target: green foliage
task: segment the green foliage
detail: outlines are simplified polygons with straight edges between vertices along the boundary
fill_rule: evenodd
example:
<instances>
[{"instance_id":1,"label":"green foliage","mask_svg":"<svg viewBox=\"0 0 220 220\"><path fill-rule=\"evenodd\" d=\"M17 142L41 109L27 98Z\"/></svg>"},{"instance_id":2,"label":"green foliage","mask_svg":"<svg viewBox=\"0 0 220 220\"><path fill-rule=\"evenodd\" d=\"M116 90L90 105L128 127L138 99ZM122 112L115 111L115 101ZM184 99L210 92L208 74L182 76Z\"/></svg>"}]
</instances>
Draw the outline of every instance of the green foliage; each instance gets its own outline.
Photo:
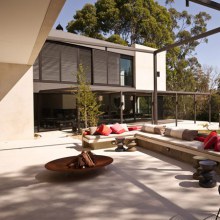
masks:
<instances>
[{"instance_id":1,"label":"green foliage","mask_svg":"<svg viewBox=\"0 0 220 220\"><path fill-rule=\"evenodd\" d=\"M76 95L77 103L80 113L80 117L83 122L84 122L85 126L85 127L92 126L97 126L98 120L98 116L102 114L103 113L99 111L100 105L97 101L97 99L96 94L92 92L89 84L86 80L86 76L82 64L80 64L79 67L79 69L77 73L78 89L78 91Z\"/></svg>"},{"instance_id":2,"label":"green foliage","mask_svg":"<svg viewBox=\"0 0 220 220\"><path fill-rule=\"evenodd\" d=\"M190 42L167 52L167 89L170 90L199 91L198 88L202 88L202 86L198 84L198 78L199 76L203 77L204 74L197 74L202 71L201 66L195 56L194 52L197 46L202 42L207 42L207 39L202 39L204 40ZM204 12L200 12L196 15L192 15L185 11L179 12L175 9L171 7L174 0L167 0L166 3L170 5L169 11L172 21L172 26L173 38L175 42L184 40L196 35L203 33L207 30L207 21L211 18L208 14ZM199 80L203 83L205 81Z\"/></svg>"},{"instance_id":3,"label":"green foliage","mask_svg":"<svg viewBox=\"0 0 220 220\"><path fill-rule=\"evenodd\" d=\"M212 94L211 98L212 114L212 120L217 122L218 120L219 122L220 105L220 94L216 93L215 93L213 94Z\"/></svg>"},{"instance_id":4,"label":"green foliage","mask_svg":"<svg viewBox=\"0 0 220 220\"><path fill-rule=\"evenodd\" d=\"M130 44L137 43L149 46L158 47L164 46L165 44L173 42L172 35L172 22L169 13L165 7L161 6L153 0L135 0L137 1L129 0L99 0L93 5L87 4L80 10L75 15L73 20L69 22L67 28L68 32L79 33L90 37L99 38L101 34L104 38L105 35L119 35L122 40L121 43L127 42ZM118 38L116 37L114 42L118 43Z\"/></svg>"},{"instance_id":5,"label":"green foliage","mask_svg":"<svg viewBox=\"0 0 220 220\"><path fill-rule=\"evenodd\" d=\"M87 4L80 10L76 14L73 20L68 23L67 30L70 32L76 33L95 38L102 39L112 42L124 45L136 43L156 48L161 48L169 44L187 39L199 34L204 33L207 29L207 21L211 18L209 14L203 12L193 15L185 11L180 12L171 6L175 0L166 0L167 8L160 5L155 0L97 0L96 5ZM196 57L195 50L200 43L207 42L207 38L201 40L195 41L182 45L171 50L167 51L167 90L180 91L207 92L209 88L209 82L208 75L202 70L201 66ZM187 115L186 111L192 116L193 105L186 105L192 101L187 98L181 98L179 102L180 109L183 113L183 118ZM202 99L201 104L198 108L202 110L204 105ZM172 112L172 100L170 109L166 110Z\"/></svg>"},{"instance_id":6,"label":"green foliage","mask_svg":"<svg viewBox=\"0 0 220 220\"><path fill-rule=\"evenodd\" d=\"M111 42L122 45L127 46L127 42L124 40L118 35L114 34L115 35L111 35L108 39L107 37L106 41Z\"/></svg>"},{"instance_id":7,"label":"green foliage","mask_svg":"<svg viewBox=\"0 0 220 220\"><path fill-rule=\"evenodd\" d=\"M86 36L90 36L96 38L98 33L97 19L96 16L96 8L91 4L86 4L83 8L82 10L78 10L74 16L74 20L70 21L66 27L69 32L86 35Z\"/></svg>"}]
</instances>

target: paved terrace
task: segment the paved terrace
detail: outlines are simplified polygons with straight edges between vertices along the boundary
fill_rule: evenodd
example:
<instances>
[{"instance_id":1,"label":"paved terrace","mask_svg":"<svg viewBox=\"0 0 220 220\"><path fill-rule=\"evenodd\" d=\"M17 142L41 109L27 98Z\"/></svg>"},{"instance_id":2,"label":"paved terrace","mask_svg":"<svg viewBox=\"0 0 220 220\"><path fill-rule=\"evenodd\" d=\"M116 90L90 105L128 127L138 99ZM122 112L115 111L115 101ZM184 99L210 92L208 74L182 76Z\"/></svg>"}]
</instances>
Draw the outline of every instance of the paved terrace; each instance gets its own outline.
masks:
<instances>
[{"instance_id":1,"label":"paved terrace","mask_svg":"<svg viewBox=\"0 0 220 220\"><path fill-rule=\"evenodd\" d=\"M96 154L106 155L110 156L114 159L113 163L104 169L92 173L82 174L66 174L49 171L44 168L44 164L55 159L79 154L81 149L81 141L71 137L69 131L54 131L50 132L41 133L41 138L30 140L4 142L0 142L0 190L1 194L0 199L0 219L5 220L62 220L95 220L99 219L106 220L118 219L123 220L166 220L171 219L176 220L215 219L214 214L216 214L220 206L220 198L217 187L220 181L218 176L218 182L216 187L207 189L199 187L198 181L192 179L193 168L189 165L163 156L140 148L135 152L115 152L114 149L107 149L92 151ZM189 122L185 122L185 127L201 126ZM183 122L180 127L184 127Z\"/></svg>"}]
</instances>

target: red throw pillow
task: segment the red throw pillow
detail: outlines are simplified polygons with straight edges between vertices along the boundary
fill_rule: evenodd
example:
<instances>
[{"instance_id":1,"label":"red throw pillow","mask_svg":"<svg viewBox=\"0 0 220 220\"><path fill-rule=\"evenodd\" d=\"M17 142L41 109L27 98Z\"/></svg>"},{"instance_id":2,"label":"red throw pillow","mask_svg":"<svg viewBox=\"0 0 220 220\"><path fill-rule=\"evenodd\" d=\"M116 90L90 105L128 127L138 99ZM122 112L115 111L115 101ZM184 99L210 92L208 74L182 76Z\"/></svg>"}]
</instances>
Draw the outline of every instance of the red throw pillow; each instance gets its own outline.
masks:
<instances>
[{"instance_id":1,"label":"red throw pillow","mask_svg":"<svg viewBox=\"0 0 220 220\"><path fill-rule=\"evenodd\" d=\"M214 151L216 151L220 152L220 136L217 136L217 139L214 147Z\"/></svg>"},{"instance_id":2,"label":"red throw pillow","mask_svg":"<svg viewBox=\"0 0 220 220\"><path fill-rule=\"evenodd\" d=\"M141 130L142 126L131 126L129 127L128 128L129 131L137 130Z\"/></svg>"},{"instance_id":3,"label":"red throw pillow","mask_svg":"<svg viewBox=\"0 0 220 220\"><path fill-rule=\"evenodd\" d=\"M97 128L96 132L102 135L108 136L111 132L112 134L112 130L107 126L103 124L101 125Z\"/></svg>"},{"instance_id":4,"label":"red throw pillow","mask_svg":"<svg viewBox=\"0 0 220 220\"><path fill-rule=\"evenodd\" d=\"M211 133L213 132L209 133L211 134L209 138L207 137L204 141L204 149L209 149L214 148L214 146L217 140L217 133L215 132Z\"/></svg>"},{"instance_id":5,"label":"red throw pillow","mask_svg":"<svg viewBox=\"0 0 220 220\"><path fill-rule=\"evenodd\" d=\"M130 126L132 127L128 127L129 132L130 131L137 130L138 129L137 126Z\"/></svg>"},{"instance_id":6,"label":"red throw pillow","mask_svg":"<svg viewBox=\"0 0 220 220\"><path fill-rule=\"evenodd\" d=\"M90 135L90 131L84 131L83 135Z\"/></svg>"},{"instance_id":7,"label":"red throw pillow","mask_svg":"<svg viewBox=\"0 0 220 220\"><path fill-rule=\"evenodd\" d=\"M119 124L117 123L112 126L111 127L112 132L118 134L124 133L125 131L125 129Z\"/></svg>"},{"instance_id":8,"label":"red throw pillow","mask_svg":"<svg viewBox=\"0 0 220 220\"><path fill-rule=\"evenodd\" d=\"M210 139L214 136L217 136L217 132L215 131L214 131L210 132L210 133L205 139L204 141L205 145L209 140Z\"/></svg>"},{"instance_id":9,"label":"red throw pillow","mask_svg":"<svg viewBox=\"0 0 220 220\"><path fill-rule=\"evenodd\" d=\"M194 140L201 141L199 142L204 142L205 141L205 137L201 136L196 136Z\"/></svg>"}]
</instances>

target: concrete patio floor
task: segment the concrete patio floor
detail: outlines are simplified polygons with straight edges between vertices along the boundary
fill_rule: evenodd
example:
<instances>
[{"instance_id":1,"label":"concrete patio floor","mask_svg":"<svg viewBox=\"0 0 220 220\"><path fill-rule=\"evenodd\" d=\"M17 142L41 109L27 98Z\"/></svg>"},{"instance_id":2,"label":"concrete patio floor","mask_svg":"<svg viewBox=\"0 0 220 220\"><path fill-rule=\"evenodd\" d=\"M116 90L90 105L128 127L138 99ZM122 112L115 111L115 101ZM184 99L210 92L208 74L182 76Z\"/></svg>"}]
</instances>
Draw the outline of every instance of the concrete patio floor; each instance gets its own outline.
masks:
<instances>
[{"instance_id":1,"label":"concrete patio floor","mask_svg":"<svg viewBox=\"0 0 220 220\"><path fill-rule=\"evenodd\" d=\"M44 164L52 160L73 155L78 155L81 150L81 142L69 136L67 131L54 131L41 133L42 137L32 140L27 140L4 142L0 142L0 190L1 194L0 199L0 219L7 220L59 220L63 219L68 220L95 220L99 219L106 220L114 219L127 220L157 220L170 219L175 220L214 219L220 206L220 197L218 193L218 186L220 182L219 176L217 176L217 186L213 188L203 188L199 186L198 181L192 179L194 168L189 165L161 155L140 148L135 152L115 152L114 149L107 149L92 151L96 154L111 156L114 160L112 164L103 169L88 173L76 173L68 174L49 171L44 168Z\"/></svg>"}]
</instances>

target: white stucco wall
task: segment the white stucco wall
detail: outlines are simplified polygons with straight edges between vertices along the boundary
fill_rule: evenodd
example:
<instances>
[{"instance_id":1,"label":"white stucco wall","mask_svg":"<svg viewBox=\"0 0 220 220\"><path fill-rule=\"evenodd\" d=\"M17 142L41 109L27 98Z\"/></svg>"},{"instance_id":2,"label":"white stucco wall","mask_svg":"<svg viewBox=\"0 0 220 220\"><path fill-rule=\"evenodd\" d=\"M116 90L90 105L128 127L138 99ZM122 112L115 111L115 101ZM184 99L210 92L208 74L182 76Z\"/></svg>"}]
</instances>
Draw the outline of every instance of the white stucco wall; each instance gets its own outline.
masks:
<instances>
[{"instance_id":1,"label":"white stucco wall","mask_svg":"<svg viewBox=\"0 0 220 220\"><path fill-rule=\"evenodd\" d=\"M136 89L141 90L153 90L154 84L153 76L154 74L154 69L153 54L149 53L137 52L135 52L135 68L134 66L135 72L135 85ZM166 89L166 52L163 52L157 55L157 69L160 73L160 77L157 78L157 82L158 90L163 91L167 90ZM156 49L140 45L135 44L134 47L140 49L145 49L153 51Z\"/></svg>"},{"instance_id":2,"label":"white stucco wall","mask_svg":"<svg viewBox=\"0 0 220 220\"><path fill-rule=\"evenodd\" d=\"M34 137L34 132L33 99L33 68L27 65L9 64L0 64L0 89L1 87L0 96L0 141L5 140L30 139Z\"/></svg>"}]
</instances>

